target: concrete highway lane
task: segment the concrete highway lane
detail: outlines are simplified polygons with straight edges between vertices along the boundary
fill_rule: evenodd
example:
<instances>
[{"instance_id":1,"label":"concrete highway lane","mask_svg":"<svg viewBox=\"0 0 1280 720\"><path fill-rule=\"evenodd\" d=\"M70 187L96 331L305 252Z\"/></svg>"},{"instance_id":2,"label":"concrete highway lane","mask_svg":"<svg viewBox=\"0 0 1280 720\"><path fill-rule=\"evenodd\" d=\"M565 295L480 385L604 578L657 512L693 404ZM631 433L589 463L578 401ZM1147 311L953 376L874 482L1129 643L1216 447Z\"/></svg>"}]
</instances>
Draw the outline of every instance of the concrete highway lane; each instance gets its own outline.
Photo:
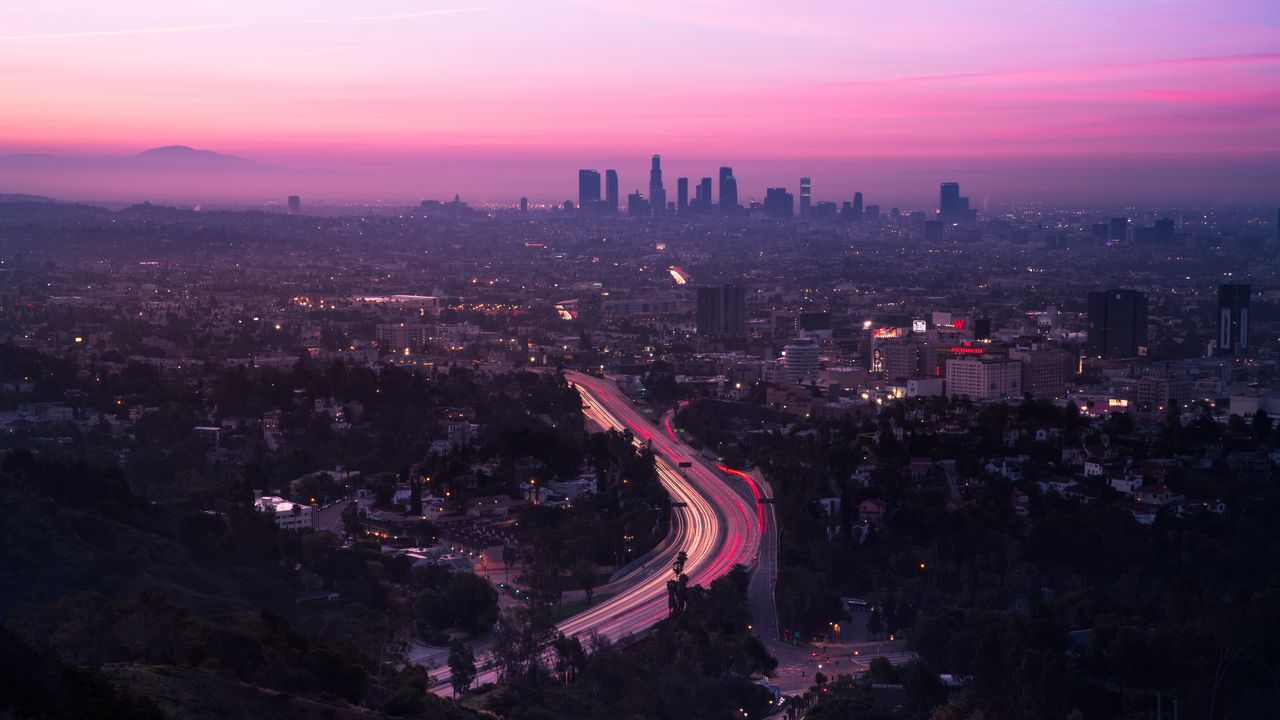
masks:
<instances>
[{"instance_id":1,"label":"concrete highway lane","mask_svg":"<svg viewBox=\"0 0 1280 720\"><path fill-rule=\"evenodd\" d=\"M751 566L759 552L762 532L765 526L750 483L737 475L721 471L680 439L665 419L661 428L655 425L610 381L570 370L564 376L583 398L584 414L601 427L630 431L638 444L653 449L658 476L674 502L670 542L665 551L650 560L642 571L630 574L628 586L607 600L559 623L558 629L568 636L583 636L593 631L611 640L644 632L669 614L666 585L675 556L682 551L687 555L685 570L691 586L706 586L738 564ZM447 670L435 671L433 692L448 693ZM484 670L477 677L477 684L495 681L496 670ZM477 664L482 665L491 659L487 653L477 652Z\"/></svg>"}]
</instances>

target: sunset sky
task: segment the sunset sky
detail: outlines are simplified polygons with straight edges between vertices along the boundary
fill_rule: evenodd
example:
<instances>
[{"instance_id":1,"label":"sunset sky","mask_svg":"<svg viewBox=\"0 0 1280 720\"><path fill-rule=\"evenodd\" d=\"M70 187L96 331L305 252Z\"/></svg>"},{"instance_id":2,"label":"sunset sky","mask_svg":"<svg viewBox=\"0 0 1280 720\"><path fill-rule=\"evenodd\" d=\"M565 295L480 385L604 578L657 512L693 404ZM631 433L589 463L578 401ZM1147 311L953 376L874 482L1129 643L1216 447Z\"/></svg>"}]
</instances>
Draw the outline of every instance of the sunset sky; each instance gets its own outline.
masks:
<instances>
[{"instance_id":1,"label":"sunset sky","mask_svg":"<svg viewBox=\"0 0 1280 720\"><path fill-rule=\"evenodd\" d=\"M571 198L576 167L619 167L625 189L643 186L648 154L662 152L673 188L677 174L712 175L719 164L735 164L747 197L803 174L812 174L818 199L837 199L857 188L905 202L934 193L939 179L959 179L973 195L1005 200L1090 198L1094 190L1128 191L1135 201L1203 197L1212 186L1215 201L1263 202L1280 192L1280 4L1274 0L1195 2L1044 0L1035 2L648 0L643 2L456 0L105 2L51 0L0 7L0 152L125 153L180 143L280 165L341 171L343 177L307 189L326 197L465 193L481 200ZM0 192L22 191L11 177Z\"/></svg>"}]
</instances>

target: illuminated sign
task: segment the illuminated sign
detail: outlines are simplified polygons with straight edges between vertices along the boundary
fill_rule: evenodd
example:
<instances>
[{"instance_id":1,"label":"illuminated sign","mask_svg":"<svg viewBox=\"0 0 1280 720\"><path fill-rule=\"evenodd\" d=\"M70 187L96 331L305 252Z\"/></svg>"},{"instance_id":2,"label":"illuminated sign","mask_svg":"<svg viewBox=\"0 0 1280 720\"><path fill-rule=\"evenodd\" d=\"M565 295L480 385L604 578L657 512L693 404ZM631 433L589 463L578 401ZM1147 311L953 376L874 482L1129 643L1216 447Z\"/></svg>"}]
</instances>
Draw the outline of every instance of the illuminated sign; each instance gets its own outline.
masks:
<instances>
[{"instance_id":1,"label":"illuminated sign","mask_svg":"<svg viewBox=\"0 0 1280 720\"><path fill-rule=\"evenodd\" d=\"M914 319L912 322L912 333L925 333L927 330L927 322L922 319Z\"/></svg>"},{"instance_id":2,"label":"illuminated sign","mask_svg":"<svg viewBox=\"0 0 1280 720\"><path fill-rule=\"evenodd\" d=\"M1115 398L1108 398L1108 407L1129 407L1129 400L1125 399Z\"/></svg>"},{"instance_id":3,"label":"illuminated sign","mask_svg":"<svg viewBox=\"0 0 1280 720\"><path fill-rule=\"evenodd\" d=\"M985 349L979 347L958 346L950 348L950 352L954 354L961 354L980 355L985 354Z\"/></svg>"},{"instance_id":4,"label":"illuminated sign","mask_svg":"<svg viewBox=\"0 0 1280 720\"><path fill-rule=\"evenodd\" d=\"M965 319L955 319L953 322L953 327L957 330L963 330L965 325Z\"/></svg>"}]
</instances>

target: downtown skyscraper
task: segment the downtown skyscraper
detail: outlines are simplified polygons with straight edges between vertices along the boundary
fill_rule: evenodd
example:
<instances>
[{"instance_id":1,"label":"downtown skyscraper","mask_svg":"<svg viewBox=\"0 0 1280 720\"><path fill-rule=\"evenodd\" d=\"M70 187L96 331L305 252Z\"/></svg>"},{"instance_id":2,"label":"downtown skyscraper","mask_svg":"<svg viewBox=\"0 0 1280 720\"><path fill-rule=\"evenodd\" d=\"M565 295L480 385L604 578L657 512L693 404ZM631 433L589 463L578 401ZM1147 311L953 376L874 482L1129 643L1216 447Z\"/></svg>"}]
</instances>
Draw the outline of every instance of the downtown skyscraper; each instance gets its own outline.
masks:
<instances>
[{"instance_id":1,"label":"downtown skyscraper","mask_svg":"<svg viewBox=\"0 0 1280 720\"><path fill-rule=\"evenodd\" d=\"M580 211L586 213L598 212L601 198L601 177L598 171L591 169L580 169L579 173L578 206Z\"/></svg>"},{"instance_id":2,"label":"downtown skyscraper","mask_svg":"<svg viewBox=\"0 0 1280 720\"><path fill-rule=\"evenodd\" d=\"M649 201L651 208L652 214L663 214L666 210L666 197L662 179L662 173L660 163L660 156L656 153L652 158L649 187Z\"/></svg>"},{"instance_id":3,"label":"downtown skyscraper","mask_svg":"<svg viewBox=\"0 0 1280 720\"><path fill-rule=\"evenodd\" d=\"M606 169L605 178L606 206L608 214L615 215L619 212L619 183L617 171L613 169Z\"/></svg>"},{"instance_id":4,"label":"downtown skyscraper","mask_svg":"<svg viewBox=\"0 0 1280 720\"><path fill-rule=\"evenodd\" d=\"M724 215L736 214L739 207L738 190L732 167L722 166L719 170L719 199L720 213Z\"/></svg>"}]
</instances>

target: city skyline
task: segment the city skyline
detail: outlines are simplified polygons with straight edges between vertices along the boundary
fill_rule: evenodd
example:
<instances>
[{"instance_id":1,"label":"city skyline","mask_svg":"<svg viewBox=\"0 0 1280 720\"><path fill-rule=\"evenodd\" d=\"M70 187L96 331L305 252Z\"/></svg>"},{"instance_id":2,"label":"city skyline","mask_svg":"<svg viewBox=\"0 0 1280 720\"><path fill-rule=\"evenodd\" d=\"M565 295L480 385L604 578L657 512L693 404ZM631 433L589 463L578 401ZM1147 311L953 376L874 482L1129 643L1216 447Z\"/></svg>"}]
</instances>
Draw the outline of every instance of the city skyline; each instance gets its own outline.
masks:
<instances>
[{"instance_id":1,"label":"city skyline","mask_svg":"<svg viewBox=\"0 0 1280 720\"><path fill-rule=\"evenodd\" d=\"M163 144L185 144L303 171L299 188L224 187L209 181L136 183L145 196L249 200L294 192L330 200L468 196L493 201L575 197L564 170L598 165L623 168L656 151L665 154L671 176L702 177L711 163L754 169L744 189L777 186L810 175L817 198L847 195L859 187L880 187L890 203L907 204L944 176L957 178L1001 201L1123 199L1130 202L1265 202L1280 189L1280 44L1280 15L1270 3L1243 0L1224 4L1044 3L1031 12L991 2L928 10L913 2L870 8L807 1L781 12L762 4L656 3L640 8L572 2L551 9L501 2L477 6L391 1L350 8L339 3L170 5L147 2L110 10L76 2L1 11L0 66L0 91L24 101L0 107L0 153L129 154ZM34 190L76 198L104 198L131 189L93 176L72 177L0 169L5 191ZM624 186L645 188L638 168L622 171Z\"/></svg>"}]
</instances>

